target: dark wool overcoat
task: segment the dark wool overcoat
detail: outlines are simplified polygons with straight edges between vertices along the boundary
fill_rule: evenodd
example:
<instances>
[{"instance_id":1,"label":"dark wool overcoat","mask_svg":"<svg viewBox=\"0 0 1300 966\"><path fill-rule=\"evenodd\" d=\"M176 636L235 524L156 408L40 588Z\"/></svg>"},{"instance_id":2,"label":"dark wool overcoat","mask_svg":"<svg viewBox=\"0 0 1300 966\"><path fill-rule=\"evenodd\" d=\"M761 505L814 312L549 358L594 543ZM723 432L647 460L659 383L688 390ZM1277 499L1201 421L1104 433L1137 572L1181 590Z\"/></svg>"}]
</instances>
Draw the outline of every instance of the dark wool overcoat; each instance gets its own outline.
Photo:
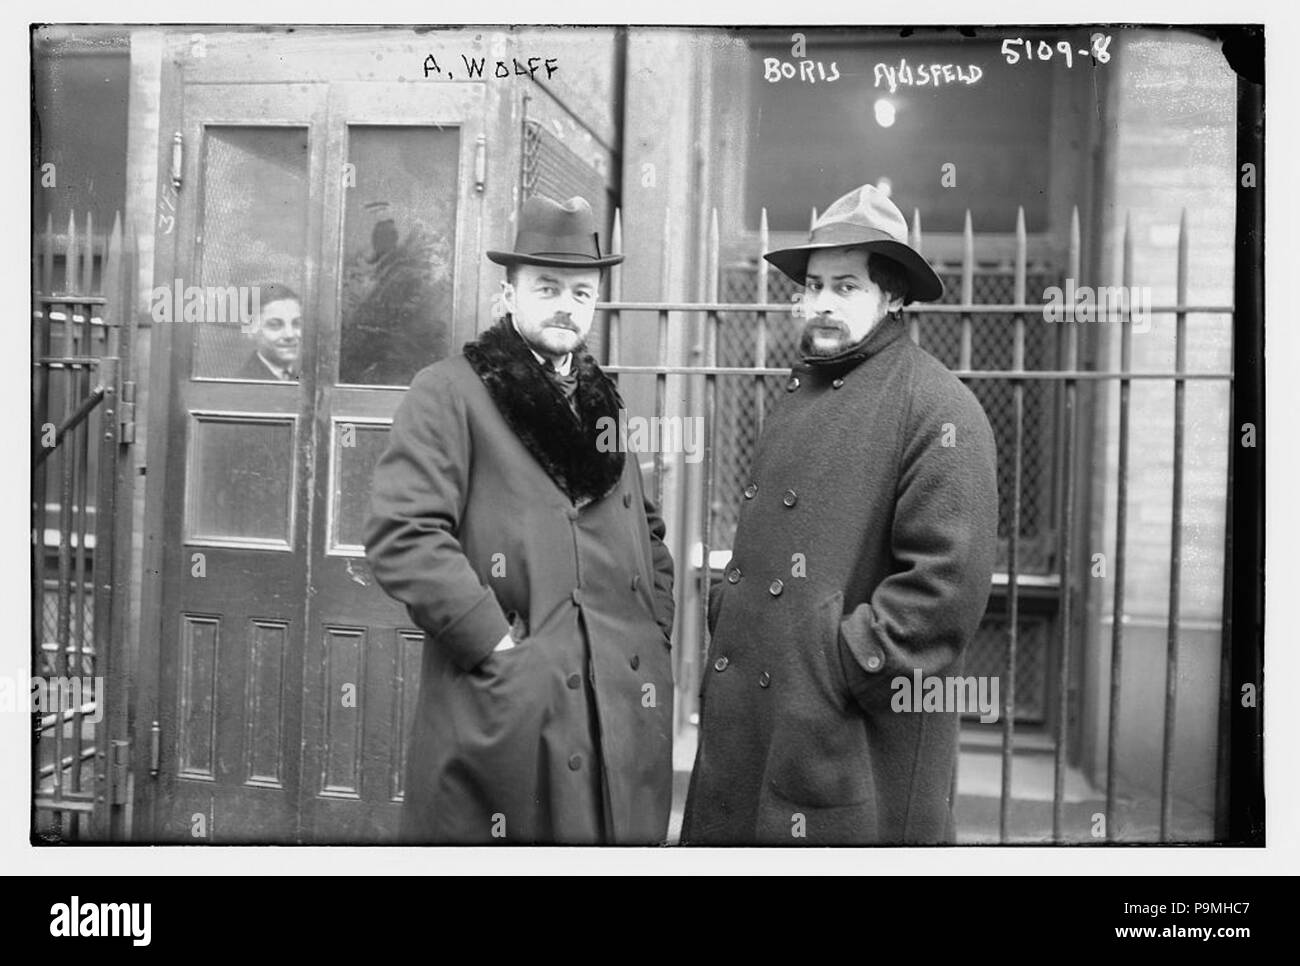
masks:
<instances>
[{"instance_id":1,"label":"dark wool overcoat","mask_svg":"<svg viewBox=\"0 0 1300 966\"><path fill-rule=\"evenodd\" d=\"M645 496L636 455L597 450L603 417L616 419L621 403L613 383L587 354L574 353L579 419L506 318L453 357L418 372L395 416L388 448L376 466L365 545L378 584L405 606L425 637L419 696L406 764L402 833L405 840L434 843L662 843L666 838L671 796L672 675L669 649L673 617L672 566L658 513ZM521 637L514 649L493 651L512 625Z\"/></svg>"},{"instance_id":2,"label":"dark wool overcoat","mask_svg":"<svg viewBox=\"0 0 1300 966\"><path fill-rule=\"evenodd\" d=\"M894 711L892 681L919 668L925 677L961 674L964 649L977 628L989 597L996 545L997 505L994 440L986 415L972 393L946 368L912 342L900 317L883 320L851 358L796 367L763 431L743 494L731 561L710 597L711 642L703 672L701 733L682 829L684 844L933 843L953 837L950 785L957 752L958 714Z\"/></svg>"}]
</instances>

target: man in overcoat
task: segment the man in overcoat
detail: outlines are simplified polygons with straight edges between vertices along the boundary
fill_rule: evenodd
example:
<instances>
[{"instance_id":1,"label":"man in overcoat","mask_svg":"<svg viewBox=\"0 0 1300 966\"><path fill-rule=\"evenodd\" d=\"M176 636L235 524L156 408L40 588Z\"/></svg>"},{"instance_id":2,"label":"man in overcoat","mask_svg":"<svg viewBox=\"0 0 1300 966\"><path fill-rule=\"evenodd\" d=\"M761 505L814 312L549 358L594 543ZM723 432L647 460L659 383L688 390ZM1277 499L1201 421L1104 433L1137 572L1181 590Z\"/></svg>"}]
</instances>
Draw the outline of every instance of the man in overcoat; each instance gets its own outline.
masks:
<instances>
[{"instance_id":1,"label":"man in overcoat","mask_svg":"<svg viewBox=\"0 0 1300 966\"><path fill-rule=\"evenodd\" d=\"M501 301L505 316L456 355L418 372L394 418L389 447L376 466L365 545L376 579L426 633L419 696L406 765L402 838L428 843L659 844L666 839L671 795L673 564L663 541L664 524L644 492L637 456L598 445L605 419L617 419L622 404L614 384L584 349L604 269L622 258L601 254L589 203L532 198L522 208L514 250L487 253L507 270Z\"/></svg>"},{"instance_id":2,"label":"man in overcoat","mask_svg":"<svg viewBox=\"0 0 1300 966\"><path fill-rule=\"evenodd\" d=\"M900 309L909 300L930 301L942 296L942 282L908 243L904 217L880 190L866 185L837 200L815 223L808 244L767 254L764 258L804 288L801 355L759 440L752 470L744 485L733 555L709 602L710 645L703 671L701 732L681 837L685 844L865 844L936 843L953 838L951 787L958 744L959 709L929 701L901 710L899 681L959 678L965 650L986 608L995 558L997 517L994 437L981 404L953 374L910 340Z\"/></svg>"}]
</instances>

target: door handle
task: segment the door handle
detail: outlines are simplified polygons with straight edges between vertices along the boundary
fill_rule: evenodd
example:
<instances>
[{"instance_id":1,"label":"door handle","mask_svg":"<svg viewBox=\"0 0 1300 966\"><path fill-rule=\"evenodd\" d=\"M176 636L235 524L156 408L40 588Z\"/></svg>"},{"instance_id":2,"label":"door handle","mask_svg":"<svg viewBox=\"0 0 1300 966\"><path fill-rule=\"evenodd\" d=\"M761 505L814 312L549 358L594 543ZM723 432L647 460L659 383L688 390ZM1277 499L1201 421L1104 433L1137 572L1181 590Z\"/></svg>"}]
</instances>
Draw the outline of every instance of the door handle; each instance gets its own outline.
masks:
<instances>
[{"instance_id":1,"label":"door handle","mask_svg":"<svg viewBox=\"0 0 1300 966\"><path fill-rule=\"evenodd\" d=\"M149 773L151 778L156 778L160 771L161 745L161 730L160 723L156 720L152 720L150 730L150 764Z\"/></svg>"}]
</instances>

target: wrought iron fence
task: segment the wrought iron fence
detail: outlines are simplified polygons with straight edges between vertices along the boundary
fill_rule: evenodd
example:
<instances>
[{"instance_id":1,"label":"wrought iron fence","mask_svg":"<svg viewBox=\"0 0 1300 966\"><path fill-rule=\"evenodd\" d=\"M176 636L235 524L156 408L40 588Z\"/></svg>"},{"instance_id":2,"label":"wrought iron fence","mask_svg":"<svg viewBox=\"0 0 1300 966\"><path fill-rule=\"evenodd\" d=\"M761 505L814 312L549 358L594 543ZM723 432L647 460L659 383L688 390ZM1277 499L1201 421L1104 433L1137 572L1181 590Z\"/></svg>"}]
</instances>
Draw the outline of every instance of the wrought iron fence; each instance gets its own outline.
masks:
<instances>
[{"instance_id":1,"label":"wrought iron fence","mask_svg":"<svg viewBox=\"0 0 1300 966\"><path fill-rule=\"evenodd\" d=\"M1190 379L1232 383L1229 371L1187 371L1187 318L1196 314L1223 316L1231 324L1232 306L1187 304L1187 232L1185 215L1180 229L1175 304L1149 306L1150 314L1175 316L1173 370L1132 371L1132 306L1119 312L1119 369L1095 369L1093 360L1080 360L1080 325L1027 326L1027 320L1043 318L1045 289L1082 276L1078 210L1074 211L1063 265L1030 260L1021 212L1012 262L981 270L968 214L960 265L937 267L947 284L942 302L907 307L912 338L970 386L990 417L998 447L1000 552L988 611L967 656L966 674L997 674L1003 682L999 723L995 726L1001 761L996 840L1012 840L1014 752L1031 736L1052 761L1050 842L1079 839L1064 828L1066 777L1079 724L1070 700L1087 581L1078 562L1086 521L1079 519L1079 437L1100 404L1094 391L1110 382L1119 386L1115 545L1116 556L1111 617L1104 793L1105 841L1114 840L1118 814L1116 765L1122 685L1131 387L1135 381L1172 383L1175 395L1168 640L1165 674L1158 841L1171 839L1173 735L1178 689L1179 600L1183 539L1185 388ZM690 409L705 416L704 460L697 472L667 463L662 452L653 455L653 491L663 503L671 474L688 533L676 589L679 621L677 725L680 733L694 724L706 638L707 589L725 565L738 513L736 496L763 425L795 356L795 327L773 323L789 314L792 286L759 257L738 266L721 266L716 210L708 230L705 298L698 302L623 302L618 268L614 270L608 318L608 371L618 376L654 377L654 416L667 414L669 380L682 380ZM622 362L623 327L654 318L656 361L648 366ZM691 365L672 362L667 349L674 327L693 345ZM1133 243L1126 223L1123 238L1123 286L1132 286ZM758 255L769 247L766 212L762 213ZM616 211L613 251L623 252L620 216ZM913 220L911 243L922 250L919 216ZM673 232L666 216L661 244L668 251Z\"/></svg>"}]
</instances>

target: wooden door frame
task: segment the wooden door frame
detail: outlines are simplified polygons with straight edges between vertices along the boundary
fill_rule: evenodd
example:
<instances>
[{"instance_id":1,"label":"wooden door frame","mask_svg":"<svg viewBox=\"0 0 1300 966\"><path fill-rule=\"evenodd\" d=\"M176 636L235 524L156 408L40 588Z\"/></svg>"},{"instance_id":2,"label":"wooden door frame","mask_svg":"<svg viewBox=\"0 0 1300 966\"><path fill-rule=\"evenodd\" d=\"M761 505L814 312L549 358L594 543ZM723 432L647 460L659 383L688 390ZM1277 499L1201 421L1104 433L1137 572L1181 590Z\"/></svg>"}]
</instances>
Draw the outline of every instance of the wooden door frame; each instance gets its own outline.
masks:
<instances>
[{"instance_id":1,"label":"wooden door frame","mask_svg":"<svg viewBox=\"0 0 1300 966\"><path fill-rule=\"evenodd\" d=\"M172 355L172 325L155 326L146 312L140 324L151 327L150 346L147 436L143 513L141 519L143 549L138 643L134 660L130 727L132 735L132 805L131 838L143 841L157 840L158 770L154 752L161 702L162 580L164 536L163 527L167 485L172 379L157 377L170 371ZM183 100L182 42L179 37L165 34L162 43L162 62L159 84L159 133L155 164L155 199L164 185L165 172L170 171L173 146L172 133L181 131ZM178 236L154 231L153 282L175 276ZM151 198L151 209L140 214L151 223L156 220Z\"/></svg>"}]
</instances>

